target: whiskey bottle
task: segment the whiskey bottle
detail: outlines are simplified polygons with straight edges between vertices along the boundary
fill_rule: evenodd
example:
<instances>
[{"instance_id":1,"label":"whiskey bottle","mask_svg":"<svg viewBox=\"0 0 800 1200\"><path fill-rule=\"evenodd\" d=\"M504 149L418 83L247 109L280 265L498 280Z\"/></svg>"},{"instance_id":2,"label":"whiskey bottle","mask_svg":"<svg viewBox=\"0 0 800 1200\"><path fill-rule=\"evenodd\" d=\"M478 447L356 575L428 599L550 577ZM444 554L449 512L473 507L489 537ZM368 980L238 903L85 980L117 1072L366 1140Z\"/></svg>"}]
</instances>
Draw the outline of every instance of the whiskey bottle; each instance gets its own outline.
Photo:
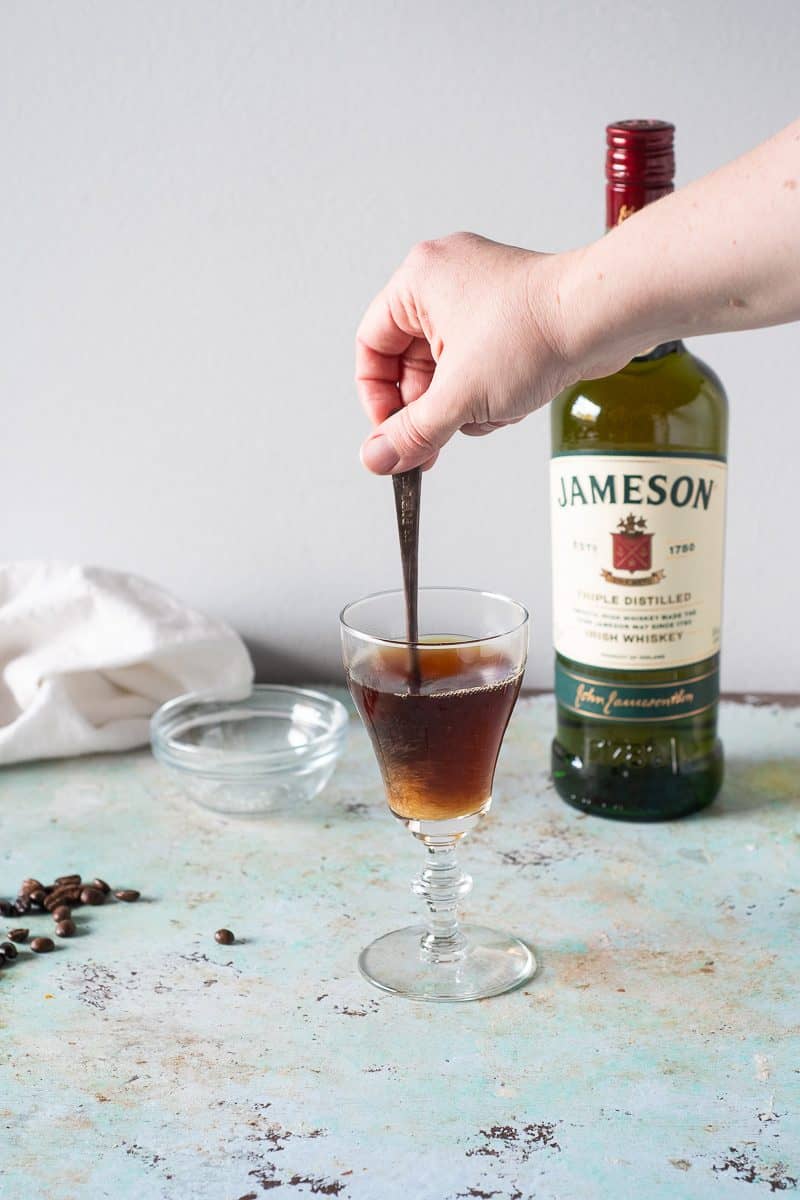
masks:
<instances>
[{"instance_id":1,"label":"whiskey bottle","mask_svg":"<svg viewBox=\"0 0 800 1200\"><path fill-rule=\"evenodd\" d=\"M557 792L566 802L588 813L640 822L680 817L709 805L721 786L724 760L717 730L728 406L720 380L678 340L651 348L611 377L579 382L562 393L552 404L551 506L557 731L552 747L552 775ZM673 126L665 121L622 121L607 127L607 228L673 189Z\"/></svg>"}]
</instances>

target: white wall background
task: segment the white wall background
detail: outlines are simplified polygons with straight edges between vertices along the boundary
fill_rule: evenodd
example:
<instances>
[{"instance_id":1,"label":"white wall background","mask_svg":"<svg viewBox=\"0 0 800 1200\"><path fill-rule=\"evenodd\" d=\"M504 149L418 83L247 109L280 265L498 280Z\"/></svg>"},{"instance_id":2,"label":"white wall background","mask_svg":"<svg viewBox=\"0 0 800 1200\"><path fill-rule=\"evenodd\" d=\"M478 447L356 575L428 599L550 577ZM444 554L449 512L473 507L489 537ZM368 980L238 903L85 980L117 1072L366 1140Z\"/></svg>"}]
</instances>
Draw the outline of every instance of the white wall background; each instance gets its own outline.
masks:
<instances>
[{"instance_id":1,"label":"white wall background","mask_svg":"<svg viewBox=\"0 0 800 1200\"><path fill-rule=\"evenodd\" d=\"M352 337L362 308L415 240L462 228L545 250L576 245L600 232L603 216L603 126L611 118L653 115L676 121L679 180L687 182L759 141L796 116L800 11L795 0L430 0L96 0L2 0L0 21L0 375L4 418L0 449L3 557L55 556L127 568L153 577L194 604L228 618L251 642L263 677L338 677L337 611L346 599L399 582L390 485L361 471L356 452L365 427L352 387ZM797 568L797 327L697 341L728 385L733 411L724 678L728 689L798 689L800 682L795 619ZM546 507L547 418L542 414L484 441L459 438L425 482L423 578L506 590L528 603L535 618L529 684L546 685L550 677L549 552Z\"/></svg>"}]
</instances>

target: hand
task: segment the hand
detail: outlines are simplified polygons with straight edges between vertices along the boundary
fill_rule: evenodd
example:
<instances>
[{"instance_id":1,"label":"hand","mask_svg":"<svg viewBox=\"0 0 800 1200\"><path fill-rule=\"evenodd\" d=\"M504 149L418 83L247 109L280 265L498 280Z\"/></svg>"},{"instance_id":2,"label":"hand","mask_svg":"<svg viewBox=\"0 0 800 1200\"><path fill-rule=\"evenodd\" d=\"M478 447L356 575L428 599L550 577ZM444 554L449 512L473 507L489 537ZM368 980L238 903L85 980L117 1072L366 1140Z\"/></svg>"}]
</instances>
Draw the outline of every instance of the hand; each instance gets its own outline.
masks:
<instances>
[{"instance_id":1,"label":"hand","mask_svg":"<svg viewBox=\"0 0 800 1200\"><path fill-rule=\"evenodd\" d=\"M433 464L440 449L457 430L476 437L518 421L552 399L563 387L581 377L579 366L571 362L561 332L559 284L572 256L537 254L463 233L417 245L368 309L357 333L356 376L360 398L376 429L361 448L362 463L375 474L387 474Z\"/></svg>"},{"instance_id":2,"label":"hand","mask_svg":"<svg viewBox=\"0 0 800 1200\"><path fill-rule=\"evenodd\" d=\"M381 475L429 464L457 429L474 436L522 419L577 379L602 377L620 369L636 354L659 343L692 334L760 327L800 318L800 119L741 159L644 208L591 245L563 254L543 256L464 233L418 245L365 313L357 337L357 381L361 398L376 429L362 447L362 462Z\"/></svg>"}]
</instances>

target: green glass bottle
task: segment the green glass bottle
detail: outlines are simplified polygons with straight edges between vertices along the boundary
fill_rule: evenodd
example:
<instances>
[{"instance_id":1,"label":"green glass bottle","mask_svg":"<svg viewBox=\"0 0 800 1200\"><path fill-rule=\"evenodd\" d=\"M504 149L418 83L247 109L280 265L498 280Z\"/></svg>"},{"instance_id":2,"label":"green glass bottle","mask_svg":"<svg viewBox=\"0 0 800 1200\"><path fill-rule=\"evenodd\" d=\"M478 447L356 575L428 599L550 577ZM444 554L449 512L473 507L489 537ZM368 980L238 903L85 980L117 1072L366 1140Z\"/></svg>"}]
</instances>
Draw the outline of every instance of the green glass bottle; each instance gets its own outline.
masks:
<instances>
[{"instance_id":1,"label":"green glass bottle","mask_svg":"<svg viewBox=\"0 0 800 1200\"><path fill-rule=\"evenodd\" d=\"M612 377L577 383L556 398L551 407L552 447L551 488L557 729L552 749L552 773L557 792L569 803L586 812L639 822L686 816L712 802L722 782L723 760L717 725L727 437L727 401L718 377L678 341L639 356ZM672 188L672 125L637 121L608 126L608 225L613 224Z\"/></svg>"}]
</instances>

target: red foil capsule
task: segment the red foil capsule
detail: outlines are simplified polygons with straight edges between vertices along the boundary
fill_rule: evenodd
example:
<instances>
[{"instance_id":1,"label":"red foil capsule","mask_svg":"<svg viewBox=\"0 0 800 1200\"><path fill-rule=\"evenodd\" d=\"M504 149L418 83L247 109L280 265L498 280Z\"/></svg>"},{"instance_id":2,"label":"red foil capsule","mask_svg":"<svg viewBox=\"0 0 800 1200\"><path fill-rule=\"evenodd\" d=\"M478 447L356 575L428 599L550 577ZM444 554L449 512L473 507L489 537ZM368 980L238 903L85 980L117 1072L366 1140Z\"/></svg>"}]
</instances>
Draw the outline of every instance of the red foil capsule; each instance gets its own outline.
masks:
<instances>
[{"instance_id":1,"label":"red foil capsule","mask_svg":"<svg viewBox=\"0 0 800 1200\"><path fill-rule=\"evenodd\" d=\"M674 124L661 120L624 120L607 125L606 185L606 227L610 229L647 204L672 191L675 170L674 149Z\"/></svg>"}]
</instances>

